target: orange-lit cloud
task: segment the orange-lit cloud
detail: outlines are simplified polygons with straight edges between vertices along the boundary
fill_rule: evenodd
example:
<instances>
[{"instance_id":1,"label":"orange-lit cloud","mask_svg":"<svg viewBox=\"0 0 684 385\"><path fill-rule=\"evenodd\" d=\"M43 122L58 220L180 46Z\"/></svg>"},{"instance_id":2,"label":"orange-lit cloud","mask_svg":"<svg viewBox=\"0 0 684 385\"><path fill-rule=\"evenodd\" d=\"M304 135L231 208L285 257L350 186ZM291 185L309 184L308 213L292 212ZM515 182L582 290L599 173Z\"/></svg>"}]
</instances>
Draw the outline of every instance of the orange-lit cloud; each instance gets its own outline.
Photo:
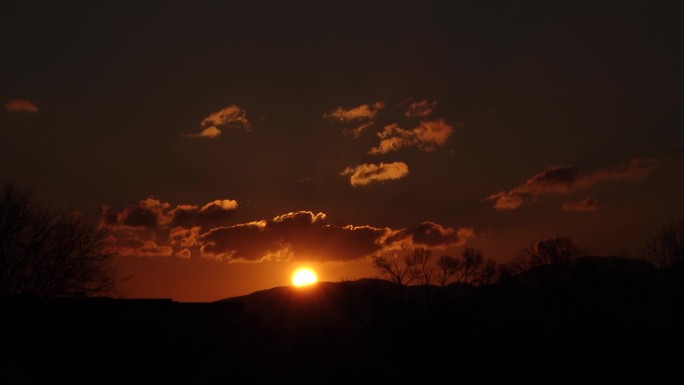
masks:
<instances>
[{"instance_id":1,"label":"orange-lit cloud","mask_svg":"<svg viewBox=\"0 0 684 385\"><path fill-rule=\"evenodd\" d=\"M562 204L562 209L566 211L575 211L586 212L595 211L599 209L599 204L598 200L594 197L587 197L578 201L567 201Z\"/></svg>"},{"instance_id":2,"label":"orange-lit cloud","mask_svg":"<svg viewBox=\"0 0 684 385\"><path fill-rule=\"evenodd\" d=\"M170 244L178 248L189 248L199 245L199 240L201 227L199 226L189 228L181 227L176 227L172 228L169 232L169 240Z\"/></svg>"},{"instance_id":3,"label":"orange-lit cloud","mask_svg":"<svg viewBox=\"0 0 684 385\"><path fill-rule=\"evenodd\" d=\"M218 137L221 135L221 131L217 128L215 126L211 126L209 127L204 129L198 133L194 134L188 134L184 135L185 137L194 138L200 138L213 139Z\"/></svg>"},{"instance_id":4,"label":"orange-lit cloud","mask_svg":"<svg viewBox=\"0 0 684 385\"><path fill-rule=\"evenodd\" d=\"M403 162L394 162L390 163L370 164L367 163L353 167L348 167L340 173L344 176L350 176L350 184L353 186L364 186L374 182L389 180L396 180L404 177L408 174L409 170L408 166Z\"/></svg>"},{"instance_id":5,"label":"orange-lit cloud","mask_svg":"<svg viewBox=\"0 0 684 385\"><path fill-rule=\"evenodd\" d=\"M369 120L374 118L378 111L384 108L385 104L382 102L376 102L372 104L363 104L356 107L348 108L338 107L330 112L323 115L324 118L330 118L342 121L348 121Z\"/></svg>"},{"instance_id":6,"label":"orange-lit cloud","mask_svg":"<svg viewBox=\"0 0 684 385\"><path fill-rule=\"evenodd\" d=\"M385 126L383 130L377 134L380 139L378 146L370 149L369 154L373 155L384 154L395 151L407 146L416 147L424 151L431 151L445 144L454 128L442 119L435 120L425 121L420 122L418 126L410 130L403 129L396 124L392 124Z\"/></svg>"},{"instance_id":7,"label":"orange-lit cloud","mask_svg":"<svg viewBox=\"0 0 684 385\"><path fill-rule=\"evenodd\" d=\"M355 138L359 138L363 132L364 131L369 128L373 126L374 122L373 123L372 121L367 123L361 124L352 128L346 129L343 132L344 135L350 137Z\"/></svg>"},{"instance_id":8,"label":"orange-lit cloud","mask_svg":"<svg viewBox=\"0 0 684 385\"><path fill-rule=\"evenodd\" d=\"M429 116L433 113L434 109L437 104L437 101L431 101L424 100L422 101L414 102L410 104L404 114L407 118L424 118Z\"/></svg>"},{"instance_id":9,"label":"orange-lit cloud","mask_svg":"<svg viewBox=\"0 0 684 385\"><path fill-rule=\"evenodd\" d=\"M250 125L246 115L246 111L241 107L237 105L229 105L219 111L212 113L201 121L200 125L202 129L199 133L193 134L186 134L182 136L193 138L202 138L211 139L218 138L222 133L221 129L234 128L241 128L249 131Z\"/></svg>"},{"instance_id":10,"label":"orange-lit cloud","mask_svg":"<svg viewBox=\"0 0 684 385\"><path fill-rule=\"evenodd\" d=\"M236 126L249 130L249 123L245 111L242 107L233 104L211 114L202 120L201 125L203 127L215 126L218 127Z\"/></svg>"},{"instance_id":11,"label":"orange-lit cloud","mask_svg":"<svg viewBox=\"0 0 684 385\"><path fill-rule=\"evenodd\" d=\"M4 104L4 109L9 112L38 113L38 107L30 101L23 99L12 99Z\"/></svg>"},{"instance_id":12,"label":"orange-lit cloud","mask_svg":"<svg viewBox=\"0 0 684 385\"><path fill-rule=\"evenodd\" d=\"M493 194L483 200L488 201L494 201L494 207L498 210L513 210L527 202L532 204L538 195L545 194L556 194L563 195L576 190L590 187L597 183L604 181L631 179L640 179L645 177L657 166L654 159L635 159L624 165L616 168L598 170L591 173L584 173L576 166L552 166L543 172L535 175L529 179L523 184L511 190Z\"/></svg>"}]
</instances>

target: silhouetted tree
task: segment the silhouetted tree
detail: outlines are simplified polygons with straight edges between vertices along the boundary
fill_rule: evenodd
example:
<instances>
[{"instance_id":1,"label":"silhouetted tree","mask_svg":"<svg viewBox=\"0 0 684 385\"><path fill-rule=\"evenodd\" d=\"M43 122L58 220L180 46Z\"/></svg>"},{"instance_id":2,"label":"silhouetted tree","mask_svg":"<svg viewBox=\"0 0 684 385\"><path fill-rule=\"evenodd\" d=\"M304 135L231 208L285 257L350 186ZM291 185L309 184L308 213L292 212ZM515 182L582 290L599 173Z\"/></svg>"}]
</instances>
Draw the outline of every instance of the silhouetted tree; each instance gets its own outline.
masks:
<instances>
[{"instance_id":1,"label":"silhouetted tree","mask_svg":"<svg viewBox=\"0 0 684 385\"><path fill-rule=\"evenodd\" d=\"M112 255L106 252L107 231L76 216L68 213L58 213L42 208L32 200L31 194L14 186L9 182L0 187L0 294L23 294L44 297L64 296L76 294L91 295L112 290L116 281L110 265Z\"/></svg>"},{"instance_id":2,"label":"silhouetted tree","mask_svg":"<svg viewBox=\"0 0 684 385\"><path fill-rule=\"evenodd\" d=\"M461 266L461 275L458 281L473 285L490 284L494 279L496 271L496 264L494 261L485 259L482 252L480 250L470 247L466 247L462 253Z\"/></svg>"},{"instance_id":3,"label":"silhouetted tree","mask_svg":"<svg viewBox=\"0 0 684 385\"><path fill-rule=\"evenodd\" d=\"M518 257L510 264L510 268L514 271L518 273L545 266L557 267L565 264L580 254L580 250L569 237L557 237L543 240L537 242L529 245L520 250Z\"/></svg>"},{"instance_id":4,"label":"silhouetted tree","mask_svg":"<svg viewBox=\"0 0 684 385\"><path fill-rule=\"evenodd\" d=\"M460 268L460 261L456 258L448 255L444 255L439 258L437 265L440 270L440 286L445 286L449 282L451 278L455 276Z\"/></svg>"},{"instance_id":5,"label":"silhouetted tree","mask_svg":"<svg viewBox=\"0 0 684 385\"><path fill-rule=\"evenodd\" d=\"M391 281L399 286L399 301L403 298L404 288L416 279L420 277L421 258L429 259L429 256L425 256L424 251L419 251L415 248L412 252L405 250L402 256L399 252L392 252L384 255L376 256L372 259L373 265L380 273Z\"/></svg>"},{"instance_id":6,"label":"silhouetted tree","mask_svg":"<svg viewBox=\"0 0 684 385\"><path fill-rule=\"evenodd\" d=\"M669 224L662 228L659 234L651 237L648 241L646 247L646 257L657 266L664 269L684 261L684 218L678 221L674 220Z\"/></svg>"},{"instance_id":7,"label":"silhouetted tree","mask_svg":"<svg viewBox=\"0 0 684 385\"><path fill-rule=\"evenodd\" d=\"M475 248L470 247L466 247L459 258L444 255L440 258L437 264L440 270L440 285L443 286L453 279L454 282L459 282L477 286L478 285L488 284L494 281L496 274L496 265L495 261L486 259L481 251Z\"/></svg>"}]
</instances>

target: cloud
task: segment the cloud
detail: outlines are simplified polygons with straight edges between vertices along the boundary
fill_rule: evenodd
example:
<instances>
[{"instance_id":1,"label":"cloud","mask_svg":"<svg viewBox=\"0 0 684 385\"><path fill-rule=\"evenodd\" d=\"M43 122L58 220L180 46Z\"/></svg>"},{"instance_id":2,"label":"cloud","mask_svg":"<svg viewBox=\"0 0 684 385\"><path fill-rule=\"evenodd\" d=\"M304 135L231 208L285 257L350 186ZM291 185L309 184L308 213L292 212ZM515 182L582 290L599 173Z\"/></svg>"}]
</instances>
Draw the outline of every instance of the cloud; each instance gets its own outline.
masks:
<instances>
[{"instance_id":1,"label":"cloud","mask_svg":"<svg viewBox=\"0 0 684 385\"><path fill-rule=\"evenodd\" d=\"M578 201L567 201L562 204L562 209L566 211L575 211L586 212L595 211L599 209L599 204L598 200L594 197L588 197Z\"/></svg>"},{"instance_id":2,"label":"cloud","mask_svg":"<svg viewBox=\"0 0 684 385\"><path fill-rule=\"evenodd\" d=\"M204 138L211 139L218 138L222 133L221 129L234 128L241 128L249 131L250 125L246 115L246 111L242 107L233 104L211 114L203 119L200 124L202 131L195 134L185 134L184 137L195 138Z\"/></svg>"},{"instance_id":3,"label":"cloud","mask_svg":"<svg viewBox=\"0 0 684 385\"><path fill-rule=\"evenodd\" d=\"M384 108L385 104L382 102L376 102L372 104L363 104L356 107L348 108L338 107L330 112L323 115L324 118L329 118L347 122L348 121L370 120L374 118L378 111Z\"/></svg>"},{"instance_id":4,"label":"cloud","mask_svg":"<svg viewBox=\"0 0 684 385\"><path fill-rule=\"evenodd\" d=\"M436 105L437 105L437 101L430 102L426 100L411 103L405 112L404 115L409 118L424 118L432 114Z\"/></svg>"},{"instance_id":5,"label":"cloud","mask_svg":"<svg viewBox=\"0 0 684 385\"><path fill-rule=\"evenodd\" d=\"M178 248L190 248L198 245L201 231L201 226L196 226L191 228L177 227L172 228L169 232L169 240L170 244Z\"/></svg>"},{"instance_id":6,"label":"cloud","mask_svg":"<svg viewBox=\"0 0 684 385\"><path fill-rule=\"evenodd\" d=\"M373 126L374 122L370 121L372 122L365 123L349 129L345 129L343 132L344 135L350 137L355 138L355 139L360 137L363 131L372 126Z\"/></svg>"},{"instance_id":7,"label":"cloud","mask_svg":"<svg viewBox=\"0 0 684 385\"><path fill-rule=\"evenodd\" d=\"M170 208L170 204L162 202L151 197L129 205L118 211L112 208L105 206L102 207L102 217L105 224L112 226L143 227L152 228L157 226L164 221L166 216L165 212Z\"/></svg>"},{"instance_id":8,"label":"cloud","mask_svg":"<svg viewBox=\"0 0 684 385\"><path fill-rule=\"evenodd\" d=\"M374 182L389 180L396 180L404 177L408 174L409 170L408 166L403 162L395 162L391 163L369 164L370 163L363 164L353 167L348 167L340 173L344 176L350 175L350 184L355 187L367 185Z\"/></svg>"},{"instance_id":9,"label":"cloud","mask_svg":"<svg viewBox=\"0 0 684 385\"><path fill-rule=\"evenodd\" d=\"M193 205L179 205L168 213L170 217L170 221L172 225L189 227L194 226L209 227L207 226L219 224L232 216L238 206L236 200L216 200L201 207Z\"/></svg>"},{"instance_id":10,"label":"cloud","mask_svg":"<svg viewBox=\"0 0 684 385\"><path fill-rule=\"evenodd\" d=\"M373 147L368 153L372 155L385 154L390 152L397 151L401 148L409 146L416 147L424 151L431 151L445 144L454 129L442 119L435 120L425 121L420 122L418 126L410 130L403 129L396 124L392 124L385 126L383 130L377 134L380 139L380 143L377 147Z\"/></svg>"},{"instance_id":11,"label":"cloud","mask_svg":"<svg viewBox=\"0 0 684 385\"><path fill-rule=\"evenodd\" d=\"M157 244L154 240L124 239L126 240L115 240L111 243L115 246L107 251L123 256L150 257L168 257L173 255L173 248L169 246Z\"/></svg>"},{"instance_id":12,"label":"cloud","mask_svg":"<svg viewBox=\"0 0 684 385\"><path fill-rule=\"evenodd\" d=\"M186 137L193 138L204 138L211 139L219 137L221 135L221 131L214 126L211 126L205 129L204 129L198 133L194 134L187 134L183 135Z\"/></svg>"},{"instance_id":13,"label":"cloud","mask_svg":"<svg viewBox=\"0 0 684 385\"><path fill-rule=\"evenodd\" d=\"M589 173L584 173L576 166L551 166L546 170L529 178L525 183L508 191L503 191L489 196L483 201L494 201L494 208L498 210L513 210L527 202L532 204L538 195L547 194L564 195L576 190L588 188L600 182L615 180L633 180L645 178L657 166L654 159L635 159L624 165L610 169L602 169Z\"/></svg>"},{"instance_id":14,"label":"cloud","mask_svg":"<svg viewBox=\"0 0 684 385\"><path fill-rule=\"evenodd\" d=\"M23 99L12 99L4 104L4 109L9 112L35 113L39 112L38 111L38 107L30 101Z\"/></svg>"},{"instance_id":15,"label":"cloud","mask_svg":"<svg viewBox=\"0 0 684 385\"><path fill-rule=\"evenodd\" d=\"M434 248L463 245L475 233L469 228L453 229L431 222L425 222L416 226L398 230L368 226L340 225L330 223L324 213L315 214L309 210L289 213L266 220L255 221L211 230L200 237L202 256L230 262L241 261L254 262L258 261L304 259L323 261L342 261L363 259L390 250L394 250L404 247L420 246Z\"/></svg>"},{"instance_id":16,"label":"cloud","mask_svg":"<svg viewBox=\"0 0 684 385\"><path fill-rule=\"evenodd\" d=\"M327 261L338 261L358 259L372 255L382 249L382 242L388 230L369 226L342 226L328 223L325 214L306 211L288 213L271 219L251 222L213 229L201 236L202 256L227 261L253 261L303 259L309 259Z\"/></svg>"},{"instance_id":17,"label":"cloud","mask_svg":"<svg viewBox=\"0 0 684 385\"><path fill-rule=\"evenodd\" d=\"M232 216L238 206L237 201L228 199L209 202L203 206L183 204L177 205L174 209L170 204L151 197L126 206L121 211L104 205L101 210L103 223L109 226L116 227L143 228L155 228L160 226L189 227L199 226L205 228L219 224Z\"/></svg>"},{"instance_id":18,"label":"cloud","mask_svg":"<svg viewBox=\"0 0 684 385\"><path fill-rule=\"evenodd\" d=\"M238 205L235 200L216 200L209 202L202 206L197 205L181 204L174 207L169 203L151 197L128 205L120 209L104 206L101 210L101 224L110 230L112 237L110 244L110 252L128 256L169 256L188 257L188 253L199 255L199 239L202 232L218 226L224 225L237 209Z\"/></svg>"},{"instance_id":19,"label":"cloud","mask_svg":"<svg viewBox=\"0 0 684 385\"><path fill-rule=\"evenodd\" d=\"M387 239L387 244L408 242L408 247L416 247L443 248L451 246L461 246L465 244L469 238L475 237L473 228L462 228L456 229L450 228L446 228L439 224L429 221L427 221L420 224L393 232Z\"/></svg>"},{"instance_id":20,"label":"cloud","mask_svg":"<svg viewBox=\"0 0 684 385\"><path fill-rule=\"evenodd\" d=\"M127 256L192 258L200 257L228 262L255 262L277 260L345 261L362 259L391 250L417 246L435 248L461 245L474 234L471 228L452 229L429 221L418 225L396 230L365 225L343 225L330 222L325 214L308 211L289 212L266 220L260 220L208 228L200 226L177 226L173 224L173 211L180 208L197 207L190 205L179 205L175 210L161 209L166 205L153 199L148 199L130 206L138 209L142 207L158 215L165 215L165 219L139 221L140 227L125 225L110 226L112 233L109 252ZM197 210L212 211L216 206L227 210L233 205L220 200ZM131 211L124 210L116 213L116 220L125 219L122 215Z\"/></svg>"}]
</instances>

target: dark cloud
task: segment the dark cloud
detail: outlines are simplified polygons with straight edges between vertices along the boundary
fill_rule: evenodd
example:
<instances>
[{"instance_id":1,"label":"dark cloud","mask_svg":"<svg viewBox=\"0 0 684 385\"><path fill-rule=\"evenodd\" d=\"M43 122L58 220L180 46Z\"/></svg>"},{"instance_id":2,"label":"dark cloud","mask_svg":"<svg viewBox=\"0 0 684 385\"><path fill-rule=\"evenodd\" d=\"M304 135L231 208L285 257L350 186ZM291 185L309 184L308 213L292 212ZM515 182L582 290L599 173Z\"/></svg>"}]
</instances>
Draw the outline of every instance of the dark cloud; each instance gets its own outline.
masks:
<instances>
[{"instance_id":1,"label":"dark cloud","mask_svg":"<svg viewBox=\"0 0 684 385\"><path fill-rule=\"evenodd\" d=\"M4 104L4 109L9 112L38 113L38 107L30 101L23 99L12 99Z\"/></svg>"},{"instance_id":2,"label":"dark cloud","mask_svg":"<svg viewBox=\"0 0 684 385\"><path fill-rule=\"evenodd\" d=\"M120 226L154 228L161 225L166 226L180 226L187 227L200 226L204 228L221 224L234 213L238 205L235 200L216 200L208 203L203 206L183 204L179 205L172 209L170 204L154 198L148 198L125 207L119 211L106 206L102 208L103 223L112 226Z\"/></svg>"},{"instance_id":3,"label":"dark cloud","mask_svg":"<svg viewBox=\"0 0 684 385\"><path fill-rule=\"evenodd\" d=\"M488 201L494 201L494 207L498 210L514 210L526 202L533 202L539 194L557 194L562 195L576 190L590 187L597 183L611 180L640 179L645 177L657 166L654 159L635 159L624 165L610 169L601 169L588 174L583 172L576 166L552 166L543 172L535 175L529 179L523 184L511 190L493 194L483 200Z\"/></svg>"},{"instance_id":4,"label":"dark cloud","mask_svg":"<svg viewBox=\"0 0 684 385\"><path fill-rule=\"evenodd\" d=\"M112 234L111 245L111 252L121 255L156 256L167 256L176 255L180 257L186 257L193 251L199 255L199 246L198 239L202 230L224 224L237 208L237 202L233 200L216 200L208 203L203 206L181 204L172 209L170 204L154 198L147 198L118 210L103 205L101 216L101 223L110 229Z\"/></svg>"},{"instance_id":5,"label":"dark cloud","mask_svg":"<svg viewBox=\"0 0 684 385\"><path fill-rule=\"evenodd\" d=\"M309 211L302 211L281 215L270 220L250 222L211 230L203 235L200 240L202 253L205 257L229 261L241 260L248 261L307 259L335 261L359 259L373 254L382 248L382 240L388 230L369 226L341 226L328 223L324 213L315 214Z\"/></svg>"},{"instance_id":6,"label":"dark cloud","mask_svg":"<svg viewBox=\"0 0 684 385\"><path fill-rule=\"evenodd\" d=\"M160 201L151 197L127 206L122 210L118 211L112 208L105 206L102 207L102 214L103 220L107 225L116 226L141 227L152 228L157 226L161 223L165 222L166 216L165 212L170 208L169 204Z\"/></svg>"},{"instance_id":7,"label":"dark cloud","mask_svg":"<svg viewBox=\"0 0 684 385\"><path fill-rule=\"evenodd\" d=\"M586 212L595 211L599 209L599 204L598 200L594 197L588 197L578 201L567 201L562 204L562 209L566 211L575 211Z\"/></svg>"},{"instance_id":8,"label":"dark cloud","mask_svg":"<svg viewBox=\"0 0 684 385\"><path fill-rule=\"evenodd\" d=\"M195 256L231 262L256 262L274 260L294 260L341 261L362 259L389 250L417 246L438 248L463 244L474 232L468 228L452 229L433 222L425 222L418 225L398 230L362 225L341 225L329 222L325 214L308 211L291 212L266 220L261 220L209 228L194 224L201 223L206 226L209 221L205 215L223 215L237 206L236 201L222 200L211 202L201 207L190 205L180 205L169 211L169 204L150 198L125 208L119 212L108 211L104 221L112 228L111 252L122 255L157 256L174 256L185 259Z\"/></svg>"},{"instance_id":9,"label":"dark cloud","mask_svg":"<svg viewBox=\"0 0 684 385\"><path fill-rule=\"evenodd\" d=\"M433 248L441 248L451 246L460 246L465 244L468 239L474 236L474 232L472 228L462 228L456 229L450 228L446 228L439 224L429 221L420 224L396 231L389 235L386 241L388 245L396 243L408 242L408 246L419 246Z\"/></svg>"},{"instance_id":10,"label":"dark cloud","mask_svg":"<svg viewBox=\"0 0 684 385\"><path fill-rule=\"evenodd\" d=\"M182 226L186 227L195 226L200 226L205 228L223 223L233 215L238 205L235 200L216 200L201 207L193 205L180 205L168 212L170 219L170 223L175 226Z\"/></svg>"},{"instance_id":11,"label":"dark cloud","mask_svg":"<svg viewBox=\"0 0 684 385\"><path fill-rule=\"evenodd\" d=\"M148 239L144 240L140 239L122 238L124 239L113 239L111 243L113 246L107 251L124 256L149 257L168 257L173 255L173 248L166 245L159 245L156 241Z\"/></svg>"},{"instance_id":12,"label":"dark cloud","mask_svg":"<svg viewBox=\"0 0 684 385\"><path fill-rule=\"evenodd\" d=\"M675 148L675 152L682 153L684 153L684 146L680 146L680 147Z\"/></svg>"}]
</instances>

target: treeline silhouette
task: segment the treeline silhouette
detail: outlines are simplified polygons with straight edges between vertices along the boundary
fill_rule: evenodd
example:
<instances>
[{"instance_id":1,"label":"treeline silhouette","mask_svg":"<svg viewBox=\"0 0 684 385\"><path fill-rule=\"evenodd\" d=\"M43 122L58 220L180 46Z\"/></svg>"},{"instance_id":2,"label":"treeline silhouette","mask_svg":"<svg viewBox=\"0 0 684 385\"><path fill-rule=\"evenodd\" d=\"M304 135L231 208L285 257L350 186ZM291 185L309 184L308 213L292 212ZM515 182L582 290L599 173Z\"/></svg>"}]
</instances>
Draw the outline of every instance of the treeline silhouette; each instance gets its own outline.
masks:
<instances>
[{"instance_id":1,"label":"treeline silhouette","mask_svg":"<svg viewBox=\"0 0 684 385\"><path fill-rule=\"evenodd\" d=\"M213 303L178 303L168 299L130 300L91 296L110 291L116 281L106 251L106 233L77 216L42 209L25 193L5 184L0 201L0 384L68 383L73 384L168 383L195 384L284 382L289 383L346 383L373 380L388 383L527 384L626 383L683 383L684 375L679 352L684 344L684 220L673 221L646 242L643 259L587 256L570 238L552 238L528 244L508 263L497 264L475 248L466 247L459 256L436 256L426 248L405 249L375 257L372 262L381 278L321 283L306 289L279 287Z\"/></svg>"}]
</instances>

